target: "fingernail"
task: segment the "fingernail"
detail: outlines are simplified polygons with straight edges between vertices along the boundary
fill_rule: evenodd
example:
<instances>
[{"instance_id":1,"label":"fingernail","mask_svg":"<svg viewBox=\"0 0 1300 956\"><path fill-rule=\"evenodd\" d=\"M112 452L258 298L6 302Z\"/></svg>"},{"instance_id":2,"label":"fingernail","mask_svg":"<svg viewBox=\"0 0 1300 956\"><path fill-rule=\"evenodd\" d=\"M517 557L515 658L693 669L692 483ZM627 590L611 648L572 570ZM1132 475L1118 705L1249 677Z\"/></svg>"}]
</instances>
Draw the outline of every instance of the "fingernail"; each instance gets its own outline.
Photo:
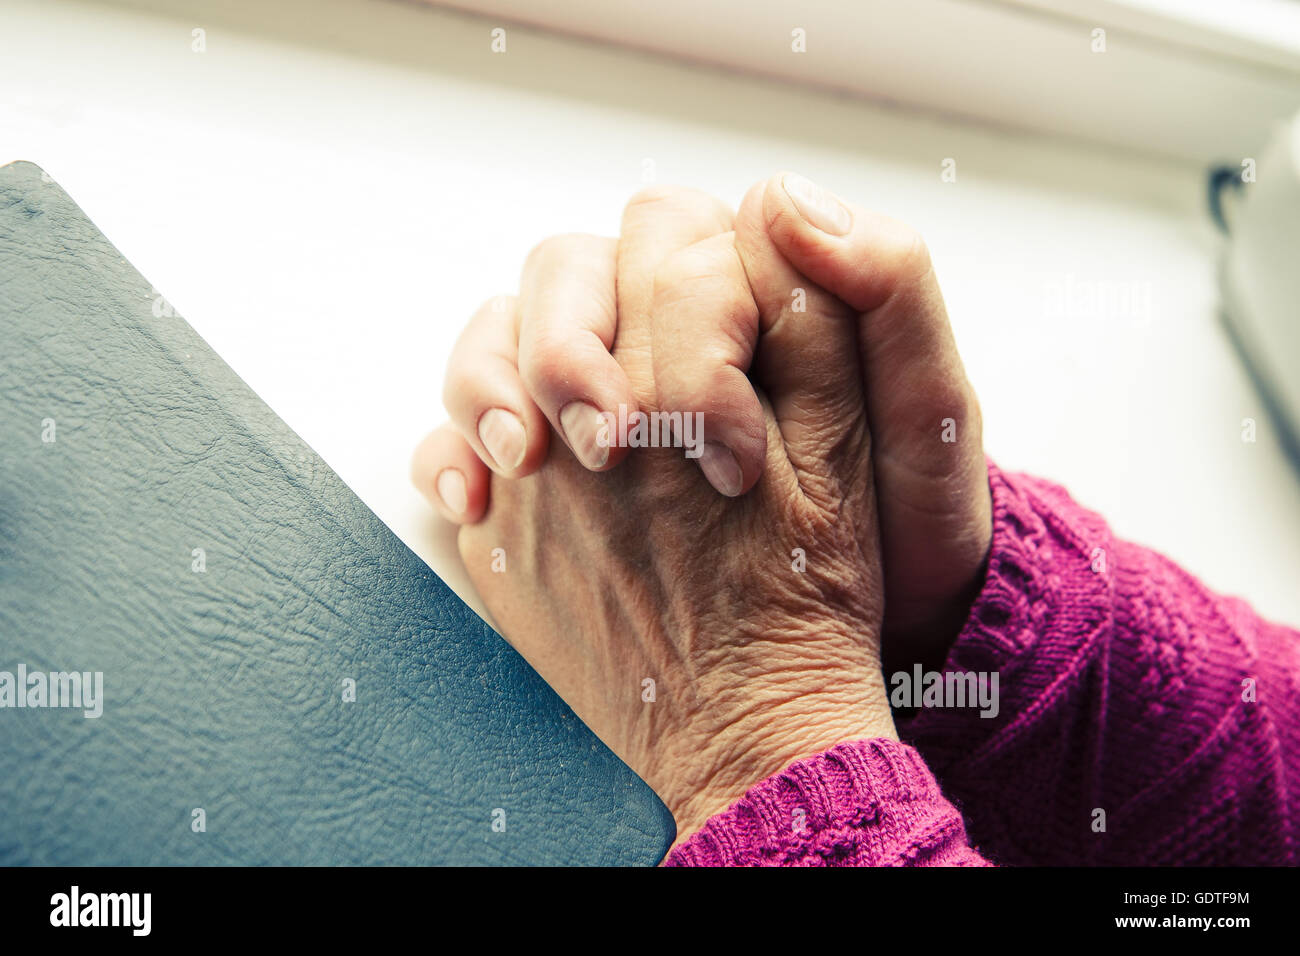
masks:
<instances>
[{"instance_id":1,"label":"fingernail","mask_svg":"<svg viewBox=\"0 0 1300 956\"><path fill-rule=\"evenodd\" d=\"M850 232L852 225L852 217L849 209L833 195L800 175L788 173L782 177L783 187L804 219L815 228L832 235L843 236Z\"/></svg>"},{"instance_id":2,"label":"fingernail","mask_svg":"<svg viewBox=\"0 0 1300 956\"><path fill-rule=\"evenodd\" d=\"M441 471L437 477L435 485L438 494L445 506L454 514L458 516L463 515L467 509L467 490L465 478L459 470L452 468L446 468Z\"/></svg>"},{"instance_id":3,"label":"fingernail","mask_svg":"<svg viewBox=\"0 0 1300 956\"><path fill-rule=\"evenodd\" d=\"M560 421L566 440L584 466L590 470L599 469L607 463L609 458L608 435L604 443L598 439L604 423L598 410L591 405L580 401L572 401L560 410Z\"/></svg>"},{"instance_id":4,"label":"fingernail","mask_svg":"<svg viewBox=\"0 0 1300 956\"><path fill-rule=\"evenodd\" d=\"M487 411L479 419L478 432L480 439L499 470L512 471L522 463L526 450L526 434L522 422L513 414L502 409L496 408Z\"/></svg>"},{"instance_id":5,"label":"fingernail","mask_svg":"<svg viewBox=\"0 0 1300 956\"><path fill-rule=\"evenodd\" d=\"M743 480L742 472L735 456L723 445L713 442L706 442L700 460L700 466L710 484L719 492L728 497L734 497L740 494Z\"/></svg>"}]
</instances>

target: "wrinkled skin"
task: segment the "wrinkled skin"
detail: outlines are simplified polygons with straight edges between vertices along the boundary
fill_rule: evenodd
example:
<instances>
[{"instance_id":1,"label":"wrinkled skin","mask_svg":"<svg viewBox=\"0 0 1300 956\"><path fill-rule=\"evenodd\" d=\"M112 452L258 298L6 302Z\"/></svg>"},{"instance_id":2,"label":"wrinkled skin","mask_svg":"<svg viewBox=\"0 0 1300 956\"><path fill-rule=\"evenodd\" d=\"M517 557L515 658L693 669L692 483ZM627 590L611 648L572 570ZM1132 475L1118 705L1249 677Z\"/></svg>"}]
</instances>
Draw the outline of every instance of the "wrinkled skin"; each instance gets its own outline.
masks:
<instances>
[{"instance_id":1,"label":"wrinkled skin","mask_svg":"<svg viewBox=\"0 0 1300 956\"><path fill-rule=\"evenodd\" d=\"M842 503L828 508L805 493L776 440L762 482L745 498L725 499L712 492L698 471L674 449L642 450L609 475L593 474L557 445L547 466L528 478L499 483L486 521L461 529L460 548L471 577L502 631L585 722L659 793L686 834L758 781L801 755L814 753L843 739L892 735L879 664L880 576L871 488L833 474L818 476L827 489L843 490ZM860 415L838 440L851 456L867 454L869 441ZM795 572L790 552L800 546L809 556L806 572ZM494 548L505 549L506 572L491 571ZM653 681L654 701L647 701L646 678Z\"/></svg>"},{"instance_id":2,"label":"wrinkled skin","mask_svg":"<svg viewBox=\"0 0 1300 956\"><path fill-rule=\"evenodd\" d=\"M885 593L896 608L898 644L915 659L940 657L962 619L987 551L989 518L976 402L962 372L924 246L904 226L857 212L852 234L842 239L808 233L777 176L750 191L734 220L721 204L688 190L651 189L628 205L619 242L570 235L542 244L529 259L519 299L476 315L453 357L446 399L455 423L427 438L412 464L415 481L445 515L461 523L461 557L500 629L589 726L661 795L685 836L763 777L845 739L895 736L880 667ZM721 496L680 449L614 449L598 463L560 409L575 394L599 407L696 409L705 415L705 438L721 436L741 461L743 495ZM515 462L489 450L476 426L490 408L507 408L524 422ZM455 508L436 489L449 470L469 477ZM938 420L948 415L962 424L956 446L938 442ZM885 429L885 460L872 457L871 426ZM878 506L886 521L890 576L882 566ZM882 473L891 492L883 504L875 494ZM796 288L806 296L806 311L791 307ZM586 374L556 374L581 362ZM839 295L818 286L792 259Z\"/></svg>"}]
</instances>

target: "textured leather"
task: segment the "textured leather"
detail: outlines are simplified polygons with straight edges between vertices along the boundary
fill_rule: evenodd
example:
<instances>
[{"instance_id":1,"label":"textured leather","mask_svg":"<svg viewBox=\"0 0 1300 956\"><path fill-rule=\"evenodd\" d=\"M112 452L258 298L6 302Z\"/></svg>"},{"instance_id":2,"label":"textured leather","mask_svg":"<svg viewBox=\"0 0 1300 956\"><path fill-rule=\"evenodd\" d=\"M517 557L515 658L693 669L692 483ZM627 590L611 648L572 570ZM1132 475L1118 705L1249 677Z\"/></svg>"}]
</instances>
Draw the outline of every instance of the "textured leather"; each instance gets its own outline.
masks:
<instances>
[{"instance_id":1,"label":"textured leather","mask_svg":"<svg viewBox=\"0 0 1300 956\"><path fill-rule=\"evenodd\" d=\"M675 835L671 817L657 797L593 735L512 649L454 595L214 353L183 320L154 305L158 296L63 192L30 163L0 169L0 671L103 671L103 716L87 719L79 709L0 709L0 864L654 864ZM344 679L356 681L356 702L344 702ZM202 808L207 830L195 833L193 810Z\"/></svg>"}]
</instances>

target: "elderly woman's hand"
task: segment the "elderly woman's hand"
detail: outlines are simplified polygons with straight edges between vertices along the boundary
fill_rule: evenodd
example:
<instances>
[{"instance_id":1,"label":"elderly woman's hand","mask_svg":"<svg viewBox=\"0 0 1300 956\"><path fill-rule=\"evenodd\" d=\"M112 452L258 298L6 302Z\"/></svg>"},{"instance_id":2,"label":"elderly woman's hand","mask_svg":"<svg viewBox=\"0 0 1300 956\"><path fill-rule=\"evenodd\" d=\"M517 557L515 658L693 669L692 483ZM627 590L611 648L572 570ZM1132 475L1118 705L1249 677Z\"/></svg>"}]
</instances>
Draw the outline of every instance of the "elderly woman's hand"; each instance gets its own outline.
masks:
<instances>
[{"instance_id":1,"label":"elderly woman's hand","mask_svg":"<svg viewBox=\"0 0 1300 956\"><path fill-rule=\"evenodd\" d=\"M941 666L983 578L983 565L991 541L992 519L978 402L967 381L928 253L917 232L894 220L841 202L796 175L783 173L751 189L746 205L762 218L775 251L802 276L795 288L772 288L795 310L808 288L821 287L852 307L858 328L857 344L871 433L885 581L884 657L891 670ZM635 407L630 381L609 350L620 330L615 297L615 240L564 236L543 244L530 259L516 309L480 316L465 333L448 373L446 399L453 422L469 444L450 430L433 433L416 459L419 486L445 516L461 524L478 521L487 505L489 466L504 477L528 475L543 463L553 430L593 471L613 468L627 449L599 447L591 408ZM659 322L652 331L657 402L668 411L705 412L714 444L698 463L715 487L728 494L746 491L757 481L765 461L766 429L760 402L745 373L760 381L777 364L778 356L764 356L753 312L686 310L686 320ZM730 230L731 212L701 198L708 215L702 229ZM695 279L689 266L678 272L688 296ZM763 262L747 262L750 280L760 280ZM816 336L816 322L799 326Z\"/></svg>"},{"instance_id":2,"label":"elderly woman's hand","mask_svg":"<svg viewBox=\"0 0 1300 956\"><path fill-rule=\"evenodd\" d=\"M609 746L662 796L685 836L769 774L846 739L895 736L881 672L879 640L883 599L872 463L854 311L795 272L771 244L763 187L750 192L735 221L718 203L692 191L655 189L628 204L620 243L572 236L539 247L527 264L520 299L504 311L484 308L462 338L453 362L460 376L500 364L518 367L521 352L551 347L534 309L569 320L562 304L535 294L554 258L587 263L597 304L583 302L595 348L610 348L603 401L654 414L660 381L677 370L652 353L651 342L726 323L757 330L762 470L749 495L719 497L683 448L614 448L605 465L627 454L629 459L609 474L594 474L557 440L543 466L524 479L493 479L486 518L461 528L459 547L473 580L503 634ZM463 520L484 508L488 490L465 481L471 458L485 455L505 472L536 467L533 446L496 422L465 433L443 428L424 443L413 464L417 483L431 492L459 482L450 516ZM495 405L465 409L457 403L484 402L480 390L448 391L453 417L479 422L493 409L522 413L524 430L544 427L509 390L525 383L508 380ZM603 422L589 409L551 411L587 464L600 451ZM717 481L743 480L710 439L710 412L704 408L701 462ZM617 288L616 302L598 300L601 289ZM751 389L742 370L731 387Z\"/></svg>"}]
</instances>

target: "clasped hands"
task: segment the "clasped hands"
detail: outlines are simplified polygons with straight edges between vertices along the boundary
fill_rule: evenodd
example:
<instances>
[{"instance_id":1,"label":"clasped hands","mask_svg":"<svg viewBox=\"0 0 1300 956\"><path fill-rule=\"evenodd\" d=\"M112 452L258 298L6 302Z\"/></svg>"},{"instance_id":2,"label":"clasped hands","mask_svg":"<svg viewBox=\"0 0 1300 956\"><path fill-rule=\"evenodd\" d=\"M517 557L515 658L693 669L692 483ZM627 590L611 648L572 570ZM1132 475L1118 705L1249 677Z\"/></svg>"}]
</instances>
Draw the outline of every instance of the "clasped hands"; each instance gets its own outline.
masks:
<instances>
[{"instance_id":1,"label":"clasped hands","mask_svg":"<svg viewBox=\"0 0 1300 956\"><path fill-rule=\"evenodd\" d=\"M414 453L412 480L442 515L460 525L458 543L467 571L502 633L607 745L661 795L685 838L766 776L845 740L896 736L882 669L941 664L981 584L993 526L979 408L960 361L927 249L914 229L838 199L802 177L787 172L754 185L736 211L702 192L674 187L649 187L627 203L618 238L564 234L544 241L527 257L517 296L491 298L467 324L450 360L443 397L452 421L429 435ZM639 412L685 423L672 447L631 447L625 427Z\"/></svg>"}]
</instances>

